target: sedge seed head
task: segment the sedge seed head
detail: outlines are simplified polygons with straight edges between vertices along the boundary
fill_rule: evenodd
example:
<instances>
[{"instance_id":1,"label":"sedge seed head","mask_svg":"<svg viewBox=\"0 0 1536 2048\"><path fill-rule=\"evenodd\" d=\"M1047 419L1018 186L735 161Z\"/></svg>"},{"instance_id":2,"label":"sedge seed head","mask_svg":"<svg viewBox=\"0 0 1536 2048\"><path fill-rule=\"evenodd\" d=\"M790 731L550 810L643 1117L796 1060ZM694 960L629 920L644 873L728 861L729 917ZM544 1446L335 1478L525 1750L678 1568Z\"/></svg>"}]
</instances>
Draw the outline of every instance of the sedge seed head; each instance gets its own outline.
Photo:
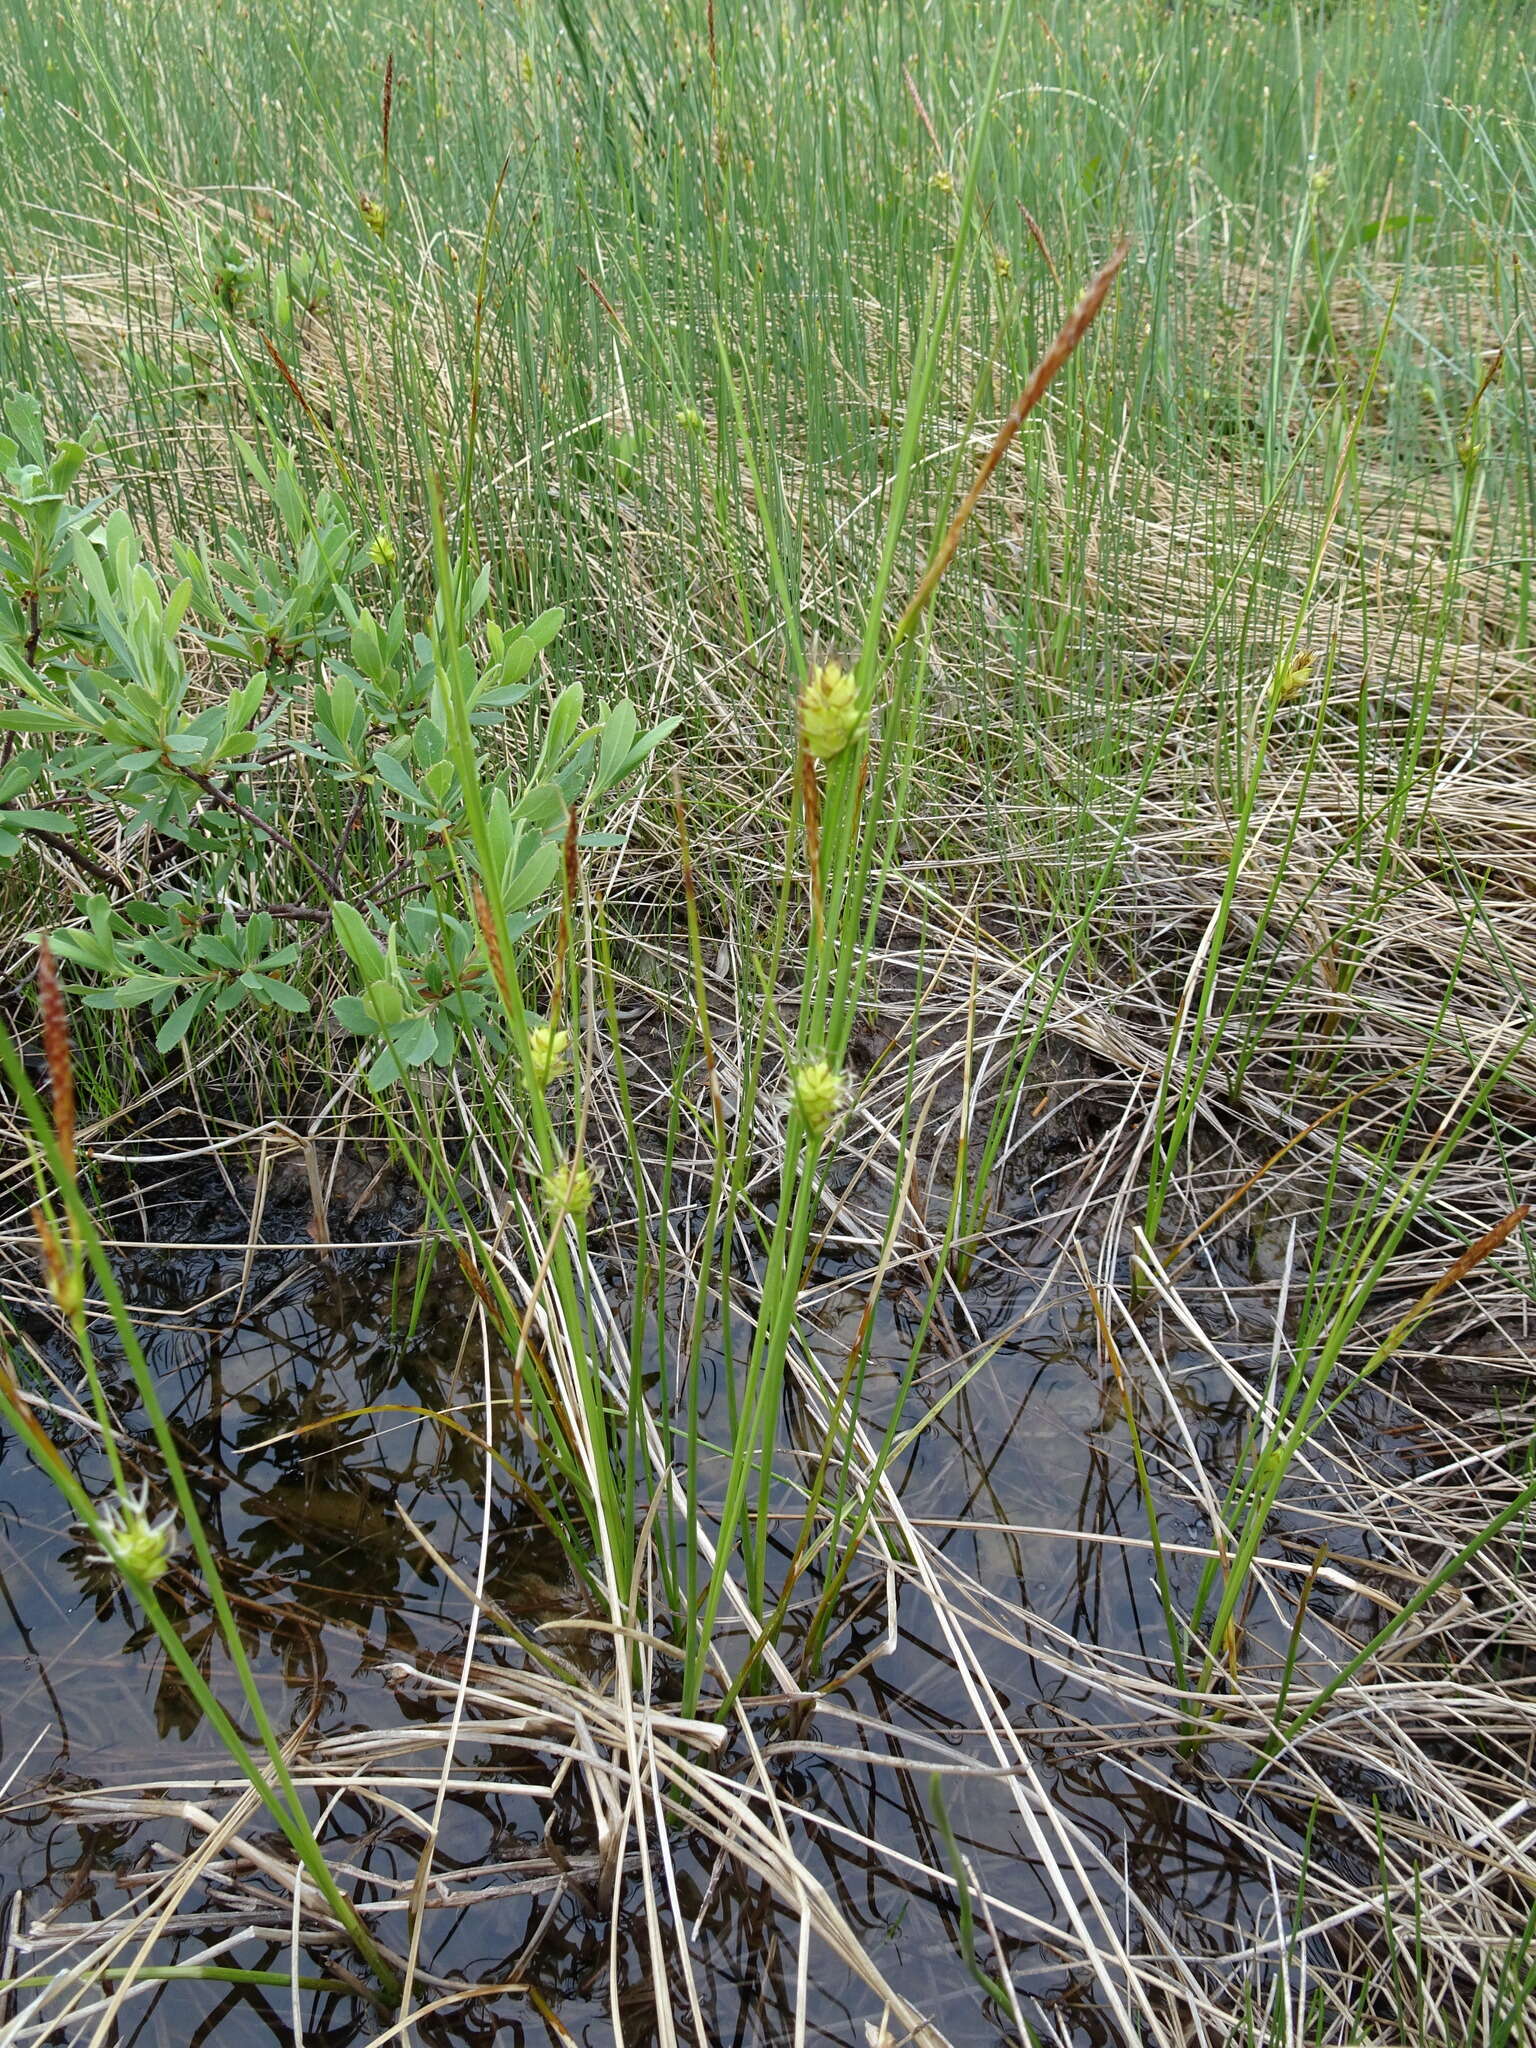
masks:
<instances>
[{"instance_id":1,"label":"sedge seed head","mask_svg":"<svg viewBox=\"0 0 1536 2048\"><path fill-rule=\"evenodd\" d=\"M150 1586L165 1575L178 1541L175 1514L168 1513L157 1518L150 1516L148 1482L143 1482L98 1508L98 1557L131 1583Z\"/></svg>"},{"instance_id":2,"label":"sedge seed head","mask_svg":"<svg viewBox=\"0 0 1536 2048\"><path fill-rule=\"evenodd\" d=\"M72 1178L75 1171L75 1103L70 1036L66 1006L57 964L47 936L40 941L37 974L39 1007L44 1053L49 1075L54 1133L67 1172Z\"/></svg>"},{"instance_id":3,"label":"sedge seed head","mask_svg":"<svg viewBox=\"0 0 1536 2048\"><path fill-rule=\"evenodd\" d=\"M547 1024L539 1024L530 1028L528 1036L529 1050L528 1063L531 1085L542 1094L567 1071L570 1031Z\"/></svg>"},{"instance_id":4,"label":"sedge seed head","mask_svg":"<svg viewBox=\"0 0 1536 2048\"><path fill-rule=\"evenodd\" d=\"M1271 685L1273 695L1278 705L1288 705L1298 700L1306 691L1310 683L1313 657L1310 651L1302 650L1278 664Z\"/></svg>"},{"instance_id":5,"label":"sedge seed head","mask_svg":"<svg viewBox=\"0 0 1536 2048\"><path fill-rule=\"evenodd\" d=\"M792 1100L812 1140L819 1143L843 1107L847 1095L844 1076L825 1059L807 1061L793 1070L791 1088Z\"/></svg>"},{"instance_id":6,"label":"sedge seed head","mask_svg":"<svg viewBox=\"0 0 1536 2048\"><path fill-rule=\"evenodd\" d=\"M578 1161L564 1159L557 1162L545 1176L543 1186L547 1206L556 1218L569 1215L580 1221L590 1212L595 1193L595 1181L591 1171Z\"/></svg>"},{"instance_id":7,"label":"sedge seed head","mask_svg":"<svg viewBox=\"0 0 1536 2048\"><path fill-rule=\"evenodd\" d=\"M862 738L867 730L867 718L860 714L856 679L835 660L814 666L799 697L800 730L805 751L818 760L830 760L841 754L850 743Z\"/></svg>"}]
</instances>

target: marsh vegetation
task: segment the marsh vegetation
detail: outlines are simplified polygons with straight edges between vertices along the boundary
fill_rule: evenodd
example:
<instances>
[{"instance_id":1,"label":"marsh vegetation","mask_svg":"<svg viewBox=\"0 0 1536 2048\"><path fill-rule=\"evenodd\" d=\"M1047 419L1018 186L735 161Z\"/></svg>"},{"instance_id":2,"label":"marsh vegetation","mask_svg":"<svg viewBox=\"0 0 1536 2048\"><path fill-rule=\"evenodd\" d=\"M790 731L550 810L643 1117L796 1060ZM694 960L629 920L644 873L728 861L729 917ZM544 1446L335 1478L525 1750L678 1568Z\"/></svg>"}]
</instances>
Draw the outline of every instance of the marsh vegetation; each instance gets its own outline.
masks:
<instances>
[{"instance_id":1,"label":"marsh vegetation","mask_svg":"<svg viewBox=\"0 0 1536 2048\"><path fill-rule=\"evenodd\" d=\"M6 1078L0 1370L5 1638L1 2041L868 2042L1502 2047L1536 2037L1531 1342L1536 1075L1536 491L1531 324L1536 104L1521 7L1480 4L769 7L182 0L36 0L0 44L0 857Z\"/></svg>"}]
</instances>

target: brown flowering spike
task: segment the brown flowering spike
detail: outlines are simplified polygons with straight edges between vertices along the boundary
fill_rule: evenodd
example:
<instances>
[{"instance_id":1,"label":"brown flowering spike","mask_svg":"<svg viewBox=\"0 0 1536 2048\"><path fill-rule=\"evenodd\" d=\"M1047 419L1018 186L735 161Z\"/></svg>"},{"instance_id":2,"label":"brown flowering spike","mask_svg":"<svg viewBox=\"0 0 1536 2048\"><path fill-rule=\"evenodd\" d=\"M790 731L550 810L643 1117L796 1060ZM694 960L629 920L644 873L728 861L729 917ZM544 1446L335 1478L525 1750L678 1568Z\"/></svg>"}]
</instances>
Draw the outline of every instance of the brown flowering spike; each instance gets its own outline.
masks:
<instances>
[{"instance_id":1,"label":"brown flowering spike","mask_svg":"<svg viewBox=\"0 0 1536 2048\"><path fill-rule=\"evenodd\" d=\"M1423 1293L1410 1312L1396 1328L1403 1328L1408 1322L1415 1320L1446 1292L1499 1250L1531 1214L1532 1204L1525 1203L1518 1206L1462 1253L1440 1277Z\"/></svg>"},{"instance_id":2,"label":"brown flowering spike","mask_svg":"<svg viewBox=\"0 0 1536 2048\"><path fill-rule=\"evenodd\" d=\"M33 1207L31 1215L38 1242L48 1293L61 1313L71 1321L82 1311L85 1298L84 1269L76 1246L65 1243L51 1220L41 1208Z\"/></svg>"},{"instance_id":3,"label":"brown flowering spike","mask_svg":"<svg viewBox=\"0 0 1536 2048\"><path fill-rule=\"evenodd\" d=\"M74 1179L76 1158L75 1139L76 1117L69 1029L65 1002L56 962L46 936L39 945L37 978L43 1049L48 1071L54 1132L68 1176Z\"/></svg>"},{"instance_id":4,"label":"brown flowering spike","mask_svg":"<svg viewBox=\"0 0 1536 2048\"><path fill-rule=\"evenodd\" d=\"M499 939L488 903L479 884L475 882L472 893L477 923L490 967L504 1004L511 1009L510 985Z\"/></svg>"},{"instance_id":5,"label":"brown flowering spike","mask_svg":"<svg viewBox=\"0 0 1536 2048\"><path fill-rule=\"evenodd\" d=\"M953 518L896 630L895 638L900 641L910 632L952 559L962 533L997 466L1019 430L1092 326L1129 252L1129 241L1122 240L1089 284L1037 366L1003 422L965 498Z\"/></svg>"},{"instance_id":6,"label":"brown flowering spike","mask_svg":"<svg viewBox=\"0 0 1536 2048\"><path fill-rule=\"evenodd\" d=\"M382 156L384 175L388 178L390 155L390 137L394 90L394 55L392 50L387 57L382 90L381 127Z\"/></svg>"}]
</instances>

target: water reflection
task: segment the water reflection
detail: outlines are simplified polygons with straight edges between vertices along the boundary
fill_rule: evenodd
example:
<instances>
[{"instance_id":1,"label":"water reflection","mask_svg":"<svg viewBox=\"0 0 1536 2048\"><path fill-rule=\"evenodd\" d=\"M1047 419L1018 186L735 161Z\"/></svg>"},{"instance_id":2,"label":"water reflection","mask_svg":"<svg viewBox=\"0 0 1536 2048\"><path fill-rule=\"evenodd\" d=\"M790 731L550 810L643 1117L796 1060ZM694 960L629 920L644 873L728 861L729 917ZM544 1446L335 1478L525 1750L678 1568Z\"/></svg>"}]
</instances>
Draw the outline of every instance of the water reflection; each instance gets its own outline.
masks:
<instances>
[{"instance_id":1,"label":"water reflection","mask_svg":"<svg viewBox=\"0 0 1536 2048\"><path fill-rule=\"evenodd\" d=\"M317 1255L302 1194L269 1198L254 1259L238 1194L191 1172L158 1201L149 1235L183 1248L125 1254L122 1270L235 1607L278 1717L313 1734L441 1721L444 1705L391 1683L389 1660L451 1658L462 1641L467 1602L401 1520L402 1509L444 1559L475 1559L482 1540L482 1452L435 1413L479 1420L473 1296L448 1259L424 1272L410 1205L385 1181L355 1221L374 1249ZM981 1262L965 1300L973 1329L940 1328L918 1397L936 1403L989 1332L1015 1332L903 1452L894 1476L906 1513L929 1530L995 1701L1081 1848L1080 1910L1134 1888L1147 1921L1122 1937L1194 1957L1240 1946L1270 1905L1260 1869L1234 1847L1249 1795L1215 1755L1191 1767L1136 1722L1107 1673L1166 1671L1167 1645L1120 1386L1102 1370L1093 1309L1023 1205L1010 1251ZM1001 1933L1016 1985L1071 2043L1116 2039L1114 2019L1058 1931L1063 1905L1007 1778L979 1735L976 1699L922 1591L906 1573L857 1569L844 1589L824 1650L825 1705L803 1724L766 1705L759 1718L793 1835L890 1981L959 2043L1014 2038L1013 2026L961 1963L956 1895L928 1784L935 1767L971 1766L944 1779L947 1819L980 1884L1010 1904ZM5 1631L0 1674L0 1773L17 1773L0 1825L5 1882L24 1891L29 1915L108 1915L133 1895L175 1832L70 1821L46 1797L90 1783L154 1782L219 1759L196 1710L118 1590L61 1521L56 1498L12 1441L0 1445ZM592 1822L578 1801L550 1810L497 1789L496 1750L477 1745L469 1716L434 1857L439 1874L479 1873L460 1902L432 1914L423 1965L438 1977L526 1981L581 2041L630 2041L661 2040L657 1999L686 2008L689 1986L655 1979L635 1869L607 1910L581 1878ZM1219 1358L1262 1357L1273 1307L1235 1265L1186 1297L1210 1331L1205 1349L1153 1313L1145 1329L1162 1371L1137 1384L1141 1431L1166 1465L1157 1505L1178 1605L1188 1609L1207 1532L1180 1445L1219 1490L1248 1414ZM677 1909L696 1929L694 1984L711 2040L789 2041L797 2003L797 1929L763 1884L720 1873L712 1844L683 1834L677 1845ZM581 1609L556 1542L516 1488L497 1492L486 1535L486 1592L503 1614L534 1622ZM291 2040L286 2000L259 1987L161 1986L133 2011L142 2041ZM356 1795L340 1799L330 1829L339 1854L388 1896L415 1880L420 1828ZM423 2021L422 2037L446 2044L548 2041L525 1996L506 1996ZM896 1288L882 1307L866 1389L868 1429L881 1430L895 1400L920 1305ZM809 2037L854 2044L880 2016L854 1974L818 1953ZM829 1257L813 1312L833 1356L848 1343L864 1303ZM192 1650L219 1675L219 1654L195 1578L179 1569L164 1584ZM352 2002L317 1992L306 2006L305 2040L340 2045L366 2032ZM82 1431L70 1449L93 1491L107 1483L103 1463ZM211 1883L208 1898L238 1925L254 1895ZM725 1400L720 1348L700 1376L707 1402ZM1269 1829L1298 1842L1309 1817L1274 1808ZM808 1615L796 1607L785 1634L791 1664ZM117 1392L130 1429L142 1426L119 1374ZM780 1499L792 1541L795 1496Z\"/></svg>"}]
</instances>

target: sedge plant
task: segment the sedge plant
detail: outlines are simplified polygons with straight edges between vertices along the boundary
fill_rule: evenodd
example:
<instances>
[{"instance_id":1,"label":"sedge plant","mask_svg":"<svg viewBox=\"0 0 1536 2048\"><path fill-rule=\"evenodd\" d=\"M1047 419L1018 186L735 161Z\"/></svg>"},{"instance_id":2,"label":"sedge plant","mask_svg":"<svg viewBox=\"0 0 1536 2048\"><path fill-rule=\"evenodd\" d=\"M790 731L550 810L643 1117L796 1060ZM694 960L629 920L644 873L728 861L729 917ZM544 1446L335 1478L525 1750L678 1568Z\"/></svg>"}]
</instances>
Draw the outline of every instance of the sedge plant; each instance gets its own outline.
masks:
<instances>
[{"instance_id":1,"label":"sedge plant","mask_svg":"<svg viewBox=\"0 0 1536 2048\"><path fill-rule=\"evenodd\" d=\"M821 1172L849 1094L845 1062L916 763L925 665L919 625L988 482L1014 437L1092 325L1126 256L1123 243L1093 279L1011 409L893 629L885 611L915 485L921 440L963 273L1008 23L1004 18L961 197L955 254L929 298L875 577L867 599L856 662L812 661L805 651L756 442L756 418L744 377L730 377L730 393L753 485L786 640L804 678L796 703L797 808L809 902L809 929L788 1078L784 1161L755 1325L740 1391L720 1519L721 1542L686 1643L685 1699L696 1706L730 1559L739 1550L749 1609L762 1620L771 1607L768 1564L772 1498L780 1476L776 1453L786 1369L813 1232ZM848 1540L865 1526L859 1515Z\"/></svg>"}]
</instances>

